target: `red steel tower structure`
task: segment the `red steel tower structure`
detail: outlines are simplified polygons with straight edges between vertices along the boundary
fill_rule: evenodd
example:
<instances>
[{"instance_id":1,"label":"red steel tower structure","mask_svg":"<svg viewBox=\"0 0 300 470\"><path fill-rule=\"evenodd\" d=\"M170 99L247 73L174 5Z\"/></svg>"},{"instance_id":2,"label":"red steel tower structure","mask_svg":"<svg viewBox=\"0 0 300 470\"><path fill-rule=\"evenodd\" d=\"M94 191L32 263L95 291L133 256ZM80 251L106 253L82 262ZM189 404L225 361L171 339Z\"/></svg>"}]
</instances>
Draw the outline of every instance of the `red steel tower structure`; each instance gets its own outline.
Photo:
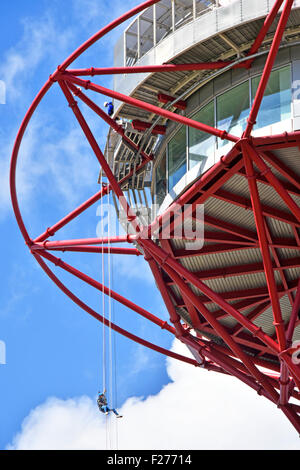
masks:
<instances>
[{"instance_id":1,"label":"red steel tower structure","mask_svg":"<svg viewBox=\"0 0 300 470\"><path fill-rule=\"evenodd\" d=\"M300 434L300 368L298 356L300 333L300 178L300 112L297 92L300 81L300 2L291 0L257 1L148 0L106 26L82 45L56 69L33 101L21 125L12 154L10 180L12 202L18 224L29 250L52 281L72 300L89 314L108 325L108 321L81 300L62 283L50 267L55 265L109 296L176 337L188 347L195 359L179 355L112 324L114 330L147 347L195 366L234 376L279 407ZM108 182L98 192L35 239L31 237L23 221L18 202L15 177L19 150L26 128L40 103L52 86L59 87L93 151ZM54 251L143 255L151 270L169 314L170 321L166 322L55 256ZM61 240L56 236L61 229L109 193L113 194L117 210L123 210L131 230L127 236L87 239ZM71 64L94 44L115 28L138 14L116 45L114 67L75 69ZM204 245L195 250L186 249L185 239L178 239L174 234L184 223L182 215L194 226L198 205L204 205ZM102 151L80 108L82 102L110 126L107 149ZM160 210L150 224L142 224L134 203L135 196L144 197L147 184ZM114 116L109 116L85 90L114 99ZM115 76L114 89L107 89L98 83L103 75ZM170 237L164 237L164 223L167 219ZM132 243L130 248L113 245Z\"/></svg>"}]
</instances>

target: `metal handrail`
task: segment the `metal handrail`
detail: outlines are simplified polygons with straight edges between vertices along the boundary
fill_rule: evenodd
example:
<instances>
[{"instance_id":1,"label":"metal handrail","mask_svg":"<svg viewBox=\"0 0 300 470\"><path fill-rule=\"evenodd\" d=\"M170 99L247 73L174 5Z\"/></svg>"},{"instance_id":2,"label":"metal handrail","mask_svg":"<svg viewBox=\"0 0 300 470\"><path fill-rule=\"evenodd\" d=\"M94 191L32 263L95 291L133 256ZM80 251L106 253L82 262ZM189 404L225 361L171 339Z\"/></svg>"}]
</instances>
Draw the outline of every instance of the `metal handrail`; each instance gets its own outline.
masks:
<instances>
[{"instance_id":1,"label":"metal handrail","mask_svg":"<svg viewBox=\"0 0 300 470\"><path fill-rule=\"evenodd\" d=\"M171 0L170 7L164 6L166 8L166 12L158 18L157 15L157 7L159 3L154 5L141 13L129 24L122 34L123 39L122 43L124 51L122 64L114 64L117 65L132 66L144 55L151 49L158 44L170 34L203 15L214 9L222 7L223 5L221 0L210 0L210 5L207 7L207 1L199 0L193 0L191 6L187 6L187 13L184 18L180 18L176 21L176 0ZM136 43L133 48L134 52L134 56L128 54L129 49L127 46L127 35L136 36ZM169 19L170 26L163 24L167 27L165 33L157 40L157 30L160 24L162 17L164 22ZM145 13L150 11L152 12L152 18L146 20L150 25L143 34L141 31L141 21L145 21ZM142 50L143 42L150 40L152 45L146 50ZM198 6L200 5L204 8L199 11ZM118 41L118 47L120 47L120 42ZM180 5L182 8L182 3Z\"/></svg>"}]
</instances>

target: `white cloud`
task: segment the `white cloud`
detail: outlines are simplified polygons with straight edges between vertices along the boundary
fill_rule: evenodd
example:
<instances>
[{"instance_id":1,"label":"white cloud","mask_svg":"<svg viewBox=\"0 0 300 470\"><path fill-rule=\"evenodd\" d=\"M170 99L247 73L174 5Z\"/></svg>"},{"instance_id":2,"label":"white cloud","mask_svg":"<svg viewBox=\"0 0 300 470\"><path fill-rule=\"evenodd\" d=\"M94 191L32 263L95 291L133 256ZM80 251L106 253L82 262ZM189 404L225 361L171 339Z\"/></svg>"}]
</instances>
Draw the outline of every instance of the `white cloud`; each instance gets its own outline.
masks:
<instances>
[{"instance_id":1,"label":"white cloud","mask_svg":"<svg viewBox=\"0 0 300 470\"><path fill-rule=\"evenodd\" d=\"M1 58L0 75L5 85L6 97L6 106L8 110L17 113L16 109L22 109L22 114L33 97L32 91L35 95L38 90L32 90L36 81L37 71L44 60L56 66L64 56L73 35L70 29L60 30L49 12L37 20L27 18L22 20L23 32L21 40L5 52ZM8 134L1 134L0 169L0 217L6 216L11 206L9 191L9 164L14 140L17 134L17 129L14 125ZM32 187L30 173L23 163L33 158L28 155L35 152L40 144L38 137L43 128L41 123L31 125L22 143L23 162L20 158L18 165L21 196L28 196L32 194ZM48 74L52 72L51 67Z\"/></svg>"},{"instance_id":2,"label":"white cloud","mask_svg":"<svg viewBox=\"0 0 300 470\"><path fill-rule=\"evenodd\" d=\"M137 0L127 0L126 4L121 0L115 0L113 10L110 7L110 0L102 0L100 3L99 0L74 0L74 10L83 25L91 27L95 26L99 29L107 24L111 21L117 18L122 14L140 4L141 2Z\"/></svg>"},{"instance_id":3,"label":"white cloud","mask_svg":"<svg viewBox=\"0 0 300 470\"><path fill-rule=\"evenodd\" d=\"M7 51L1 62L0 73L1 79L6 83L7 97L7 103L17 102L24 99L25 90L32 90L28 85L28 80L32 79L35 75L37 67L41 65L42 61L47 61L47 63L56 66L63 60L64 56L69 49L71 41L74 37L74 32L69 29L60 29L49 12L46 12L43 17L37 20L33 20L28 18L23 19L23 35L20 41ZM49 68L49 74L53 71Z\"/></svg>"},{"instance_id":4,"label":"white cloud","mask_svg":"<svg viewBox=\"0 0 300 470\"><path fill-rule=\"evenodd\" d=\"M139 280L147 283L153 285L153 276L149 267L142 256L137 257L133 256L119 256L117 262L116 270L117 270L119 276L125 278L127 283L130 280L135 280L135 281Z\"/></svg>"},{"instance_id":5,"label":"white cloud","mask_svg":"<svg viewBox=\"0 0 300 470\"><path fill-rule=\"evenodd\" d=\"M17 172L16 177L18 197L22 207L28 207L33 196L44 198L47 193L60 199L60 206L69 209L82 202L83 194L91 188L95 187L99 166L79 126L65 128L63 136L58 130L56 124L50 125L40 113L37 118L32 121L23 139L18 158ZM11 139L3 143L0 152L0 217L6 216L11 204L9 190L9 159L12 149ZM54 204L58 201L54 199Z\"/></svg>"},{"instance_id":6,"label":"white cloud","mask_svg":"<svg viewBox=\"0 0 300 470\"><path fill-rule=\"evenodd\" d=\"M250 390L242 384L229 377L207 372L173 360L167 360L167 369L171 382L162 388L158 394L143 399L138 397L128 399L119 411L124 415L123 419L117 420L112 415L110 428L105 426L105 418L98 412L95 402L87 397L65 400L52 398L33 410L24 421L20 433L16 435L8 449L105 449L108 440L108 448L116 448L116 425L118 425L118 449L145 449L299 449L299 437L287 420L276 407ZM175 349L183 354L185 349L181 344L177 344ZM107 437L106 428L110 433Z\"/></svg>"},{"instance_id":7,"label":"white cloud","mask_svg":"<svg viewBox=\"0 0 300 470\"><path fill-rule=\"evenodd\" d=\"M0 80L0 104L5 104L6 102L6 85L4 81Z\"/></svg>"}]
</instances>

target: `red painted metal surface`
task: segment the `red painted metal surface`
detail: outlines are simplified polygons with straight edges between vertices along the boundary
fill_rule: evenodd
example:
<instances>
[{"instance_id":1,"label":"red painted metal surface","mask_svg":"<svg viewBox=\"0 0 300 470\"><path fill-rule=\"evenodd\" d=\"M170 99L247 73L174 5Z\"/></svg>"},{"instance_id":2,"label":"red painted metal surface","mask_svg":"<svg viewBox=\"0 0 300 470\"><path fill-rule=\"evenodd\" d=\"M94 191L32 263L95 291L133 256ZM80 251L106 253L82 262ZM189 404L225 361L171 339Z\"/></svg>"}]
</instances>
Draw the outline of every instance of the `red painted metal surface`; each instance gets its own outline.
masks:
<instances>
[{"instance_id":1,"label":"red painted metal surface","mask_svg":"<svg viewBox=\"0 0 300 470\"><path fill-rule=\"evenodd\" d=\"M144 121L136 120L132 120L132 125L133 129L144 132L145 131L151 127L151 123L146 122ZM166 126L158 125L157 125L152 129L151 133L155 135L165 135L166 131Z\"/></svg>"},{"instance_id":2,"label":"red painted metal surface","mask_svg":"<svg viewBox=\"0 0 300 470\"><path fill-rule=\"evenodd\" d=\"M176 64L151 65L149 66L132 66L122 67L78 69L69 69L69 73L76 76L92 76L103 75L126 74L146 73L169 72L213 70L221 69L228 66L233 62L219 61L218 62L198 63ZM233 68L242 68L246 66L242 63L243 64L233 65Z\"/></svg>"},{"instance_id":3,"label":"red painted metal surface","mask_svg":"<svg viewBox=\"0 0 300 470\"><path fill-rule=\"evenodd\" d=\"M244 134L245 137L249 137L253 128L255 124L258 113L263 97L277 54L291 10L294 0L287 0L284 5L284 8L280 18L278 26L276 30L272 44L267 59L263 73L258 87L248 119L248 124Z\"/></svg>"},{"instance_id":4,"label":"red painted metal surface","mask_svg":"<svg viewBox=\"0 0 300 470\"><path fill-rule=\"evenodd\" d=\"M233 142L238 142L239 138L228 133L224 130L220 130L208 125L196 121L169 111L167 110L151 104L109 89L86 80L83 80L65 71L64 73L59 73L57 76L57 80L61 83L67 82L68 83L72 83L88 90L94 91L103 95L117 100L163 117L207 133L215 136L223 140L227 140Z\"/></svg>"},{"instance_id":5,"label":"red painted metal surface","mask_svg":"<svg viewBox=\"0 0 300 470\"><path fill-rule=\"evenodd\" d=\"M176 99L172 96L161 93L158 93L157 97L159 102L166 104L174 101ZM186 109L187 105L186 101L182 100L178 100L174 105L174 107L180 109L184 111Z\"/></svg>"},{"instance_id":6,"label":"red painted metal surface","mask_svg":"<svg viewBox=\"0 0 300 470\"><path fill-rule=\"evenodd\" d=\"M11 161L10 182L12 202L18 224L27 245L40 266L55 284L72 300L89 314L126 337L160 353L196 366L235 377L278 406L300 434L300 406L290 399L300 400L300 366L292 361L292 340L295 329L299 324L300 284L299 279L288 282L284 270L300 267L299 256L281 262L276 250L283 249L300 250L300 209L292 196L300 196L300 183L290 169L272 152L276 150L299 146L300 131L252 138L252 131L292 7L293 0L276 0L247 56L257 53L281 6L283 7L243 138L239 138L224 131L195 121L184 116L106 88L78 77L130 73L147 73L221 69L230 66L231 62L217 62L193 64L171 64L110 68L70 69L70 65L87 49L106 34L136 14L160 1L153 0L145 2L106 26L80 47L55 71L33 101L22 123L15 142ZM82 89L102 94L175 122L189 126L233 143L233 148L195 182L149 226L140 227L137 217L124 196L122 186L134 175L133 170L121 180L117 181L74 97L82 101L112 128L134 152L140 153L141 162L135 172L142 169L154 158L127 136L122 126L103 111ZM34 239L28 234L19 207L16 189L16 167L20 145L29 122L39 104L51 87L58 83L62 92L109 182L101 190ZM171 325L52 254L49 252L110 253L116 255L144 255L169 313ZM183 342L193 354L195 359L176 354L108 322L70 291L49 268L53 264L114 299ZM49 240L61 229L110 192L118 198L135 233L124 237L63 240ZM199 251L192 252L184 249L173 249L171 240L181 220L178 208L191 203L187 216L193 219L196 205L212 200L221 201L235 207L247 209L255 220L256 232L210 215L205 218L205 225L211 228L204 233L207 244ZM245 250L260 250L262 262L247 263L222 269L208 269L193 273L183 266L183 259L198 256L238 252ZM253 288L217 293L202 281L222 278L258 274L265 273L266 287ZM274 189L286 209L271 207L261 202L258 183ZM239 196L223 188L236 174L248 181L249 197ZM267 223L269 219L283 222L290 227L291 237L272 237ZM254 322L271 306L273 315L274 335L268 334ZM285 295L289 298L292 310L288 323L284 323L280 301ZM171 216L171 236L167 241L161 237L164 220ZM180 307L186 309L192 323L187 327L179 312ZM151 230L157 230L159 244L155 243L149 236ZM116 243L135 243L133 248L110 246ZM250 58L237 67L251 67L254 59ZM233 328L221 323L225 318L235 321ZM171 96L157 97L164 103L170 102ZM178 101L175 107L185 109L185 101ZM276 284L275 275L280 275L281 285ZM217 306L217 310L210 311L211 304ZM177 286L177 295L172 286ZM251 313L244 314L251 307ZM150 126L144 125L142 131ZM276 170L276 176L270 166Z\"/></svg>"}]
</instances>

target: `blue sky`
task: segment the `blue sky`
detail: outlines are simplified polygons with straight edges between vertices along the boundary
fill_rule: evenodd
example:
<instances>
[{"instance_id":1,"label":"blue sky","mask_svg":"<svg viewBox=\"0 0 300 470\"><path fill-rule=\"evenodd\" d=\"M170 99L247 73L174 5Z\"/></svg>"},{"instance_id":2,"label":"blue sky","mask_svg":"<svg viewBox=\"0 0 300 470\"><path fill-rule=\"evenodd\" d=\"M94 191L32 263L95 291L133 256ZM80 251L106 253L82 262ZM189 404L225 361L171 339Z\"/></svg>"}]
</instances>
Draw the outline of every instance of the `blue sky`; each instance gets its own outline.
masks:
<instances>
[{"instance_id":1,"label":"blue sky","mask_svg":"<svg viewBox=\"0 0 300 470\"><path fill-rule=\"evenodd\" d=\"M20 234L12 212L8 191L8 164L15 135L30 102L55 68L80 44L114 17L122 3L117 1L114 13L108 6L110 2L75 1L68 2L68 9L59 2L33 1L3 2L1 20L1 48L0 79L6 83L6 105L0 105L1 177L1 198L0 215L2 246L1 265L1 340L6 342L7 364L0 369L1 383L1 415L0 448L6 447L30 410L52 395L63 399L83 395L94 397L102 383L102 326L83 312L59 291L44 274L28 251ZM21 209L30 234L35 237L97 191L98 166L59 89L55 87L37 112L25 136L24 144L21 148L17 179ZM145 395L156 392L168 380L164 358L142 349L118 335L116 339L116 357L119 406L130 395ZM117 261L119 269L113 269L113 282L117 291L138 302L153 313L162 307L159 296L155 295L150 275L140 278L141 266L146 271L143 260L126 258ZM58 234L57 238L95 237L98 221L96 204L79 219ZM117 323L148 338L161 336L159 329L148 326L133 313L124 307L117 305L113 307ZM64 258L101 281L101 255L77 255ZM99 312L102 305L102 296L68 276L61 277ZM107 64L112 62L114 34L106 40L103 48L94 47L93 65ZM87 111L91 125L97 134L101 147L105 145L106 127ZM163 341L166 347L170 346L171 338L167 336ZM104 85L110 85L110 79L105 79ZM96 21L94 17L97 13L101 21ZM131 265L134 274L127 273Z\"/></svg>"},{"instance_id":2,"label":"blue sky","mask_svg":"<svg viewBox=\"0 0 300 470\"><path fill-rule=\"evenodd\" d=\"M9 161L15 136L28 107L49 76L70 53L95 32L124 11L124 2L116 0L112 11L110 0L40 0L14 1L4 0L1 4L0 79L6 83L6 104L0 104L0 198L1 254L0 339L6 343L6 365L0 365L0 413L1 417L0 448L106 448L105 423L95 407L95 395L102 386L102 325L78 308L47 278L28 251L16 223L11 207L8 185ZM290 448L298 445L298 439L284 418L240 384L173 362L116 334L113 339L115 353L113 359L115 382L111 393L118 400L113 403L122 409L125 418L120 425L121 448L199 448L262 446ZM17 183L20 206L29 233L34 238L97 191L98 165L58 87L54 86L37 111L27 131L21 148L17 172ZM168 317L144 259L129 257L113 257L112 288L162 318ZM119 304L113 304L112 311L116 323L141 336L168 348L172 347L186 353L180 346L172 346L172 338ZM56 237L61 239L95 237L98 220L96 205L61 231ZM75 66L102 66L112 64L114 43L119 34L120 29L89 50ZM101 256L68 254L64 259L101 282ZM55 271L78 295L101 313L102 295L68 275ZM100 144L104 148L107 129L89 110L82 108ZM242 436L239 430L246 418L251 421L248 436ZM180 407L183 398L192 412L188 413ZM217 419L221 430L216 440L214 423ZM266 418L258 427L254 416ZM133 0L126 3L126 9L139 3ZM105 78L100 84L111 86L110 78ZM199 422L204 425L207 432L199 431ZM102 106L105 97L98 97L98 103Z\"/></svg>"}]
</instances>

